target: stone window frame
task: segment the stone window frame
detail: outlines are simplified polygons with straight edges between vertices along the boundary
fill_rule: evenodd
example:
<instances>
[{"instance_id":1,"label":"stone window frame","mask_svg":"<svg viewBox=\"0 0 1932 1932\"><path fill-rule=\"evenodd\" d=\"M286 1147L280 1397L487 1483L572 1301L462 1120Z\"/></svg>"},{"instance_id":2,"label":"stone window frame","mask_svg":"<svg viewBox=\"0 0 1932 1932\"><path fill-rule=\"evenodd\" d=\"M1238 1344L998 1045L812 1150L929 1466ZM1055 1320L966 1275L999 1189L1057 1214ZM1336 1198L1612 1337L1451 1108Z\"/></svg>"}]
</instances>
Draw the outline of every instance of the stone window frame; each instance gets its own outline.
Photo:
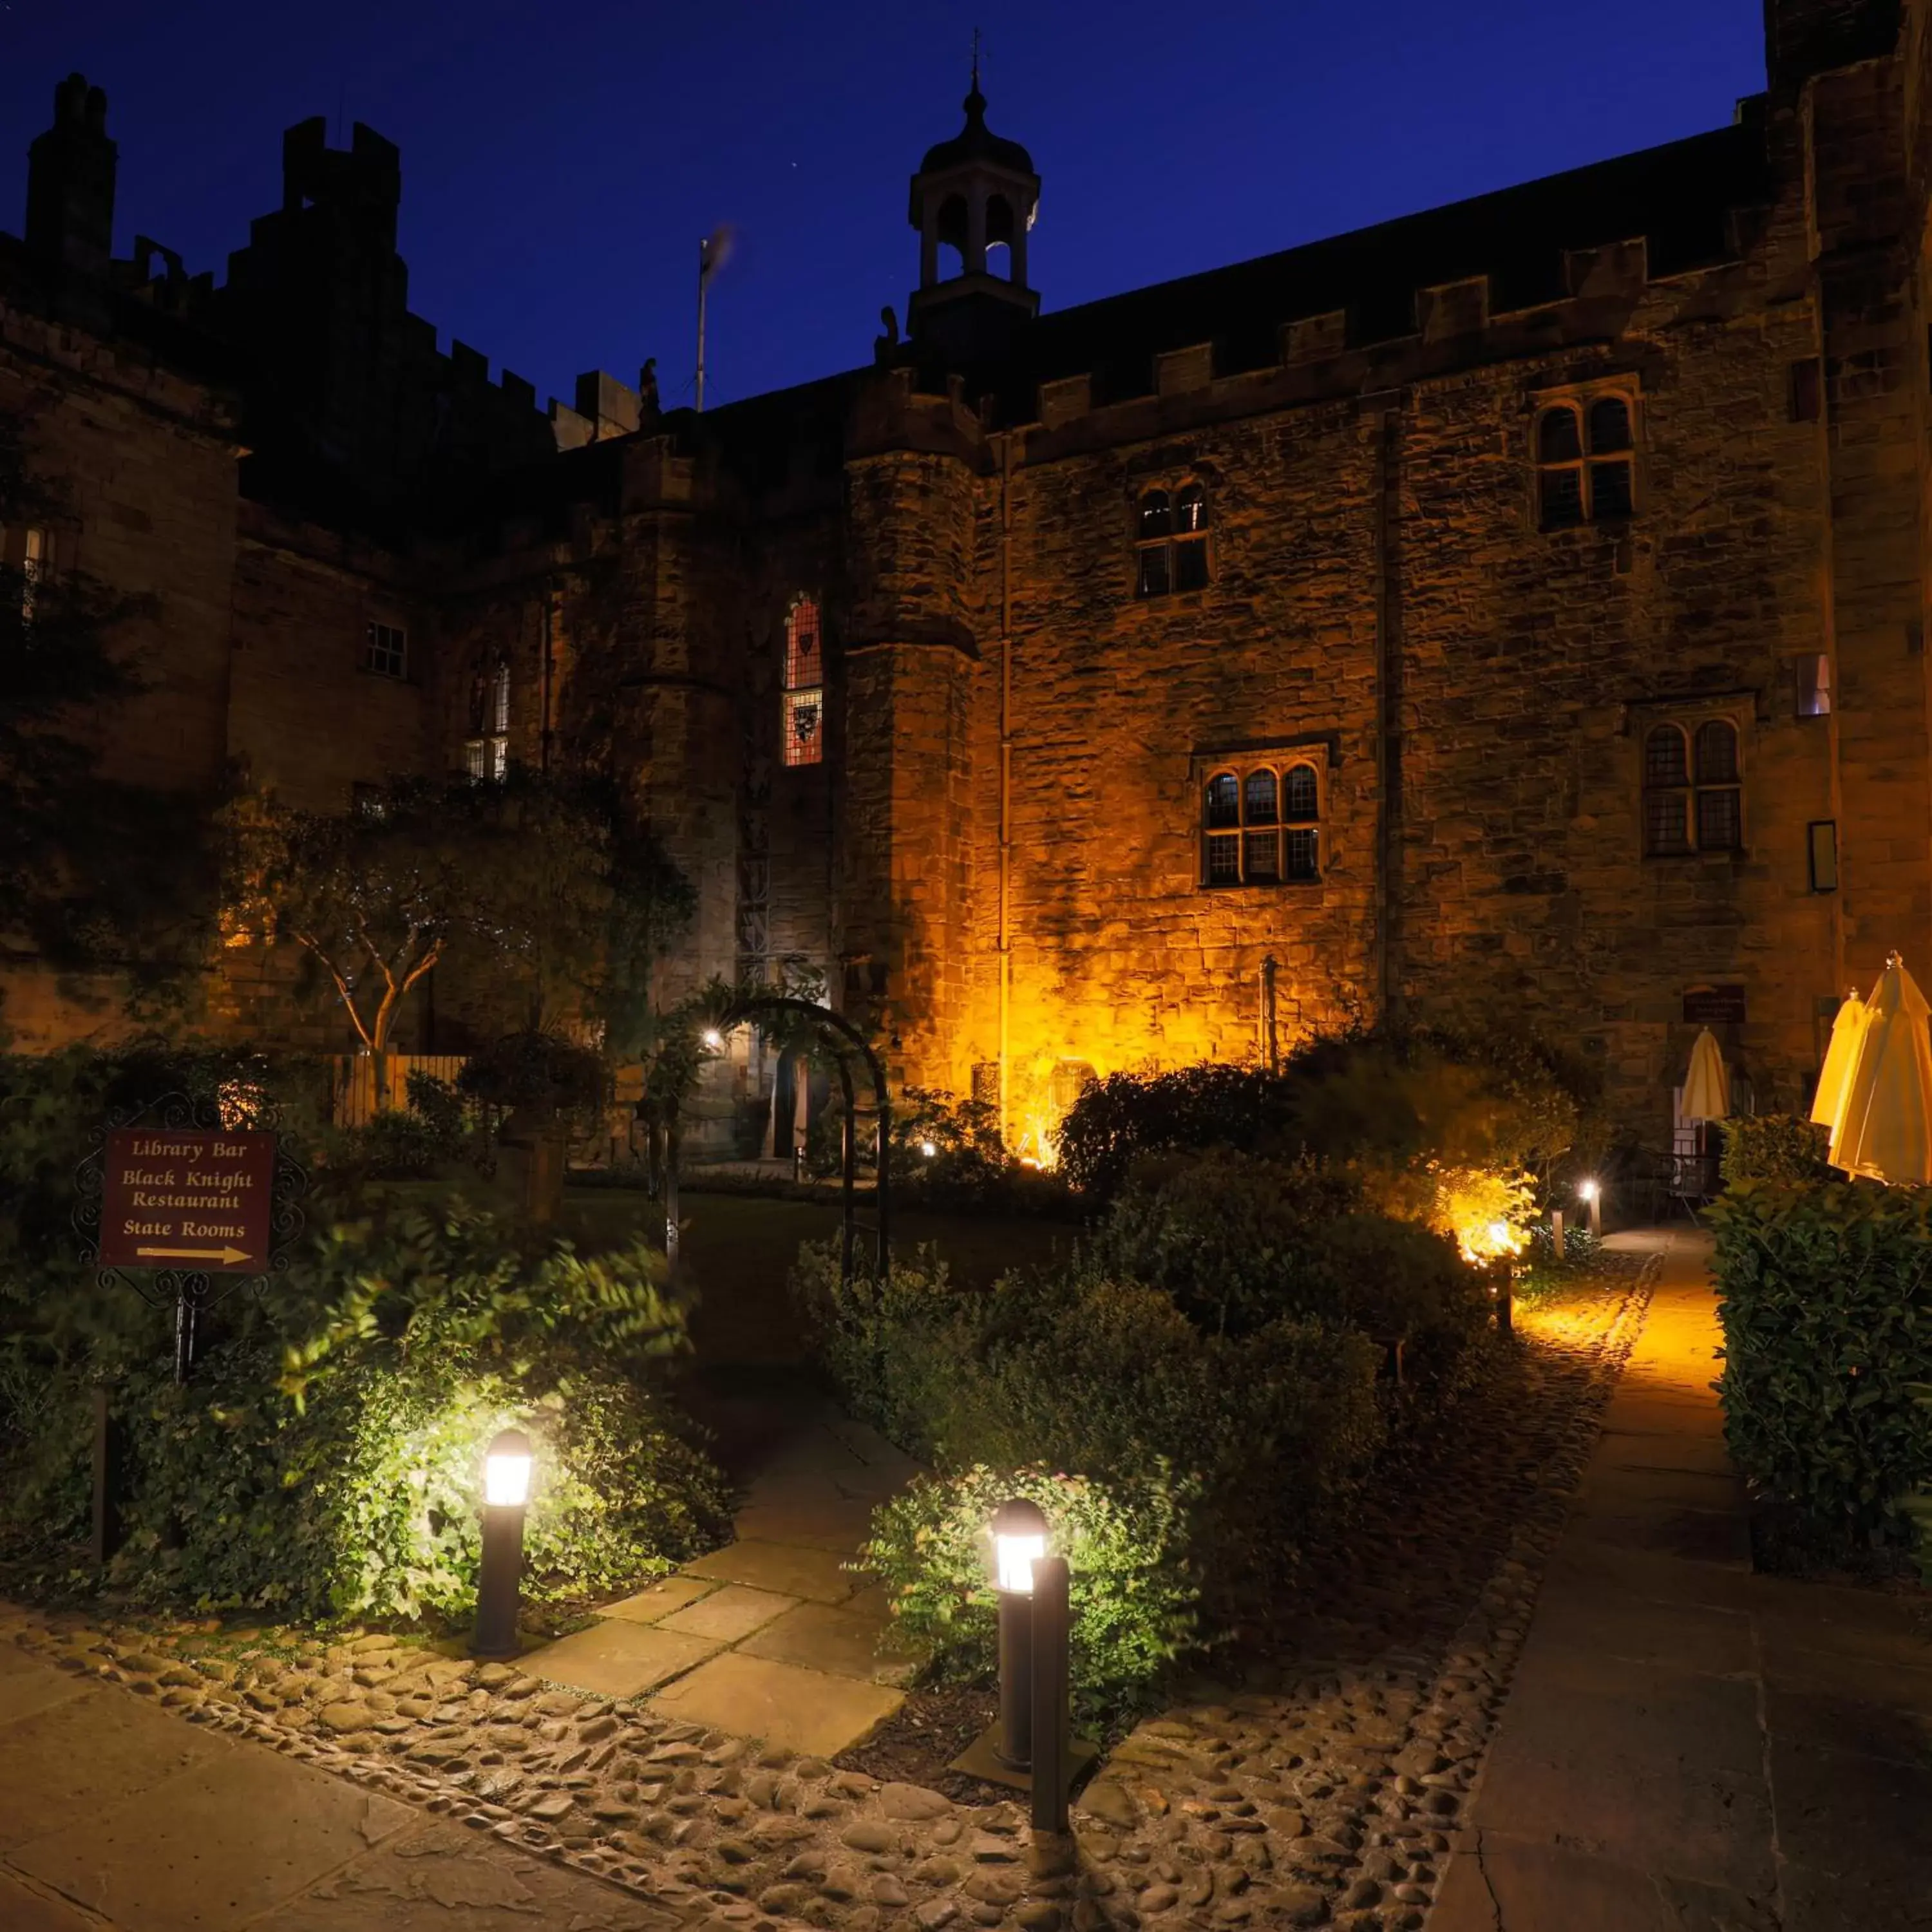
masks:
<instances>
[{"instance_id":1,"label":"stone window frame","mask_svg":"<svg viewBox=\"0 0 1932 1932\"><path fill-rule=\"evenodd\" d=\"M366 674L398 682L409 682L412 665L408 628L401 620L386 615L366 618L359 668Z\"/></svg>"},{"instance_id":2,"label":"stone window frame","mask_svg":"<svg viewBox=\"0 0 1932 1932\"><path fill-rule=\"evenodd\" d=\"M1132 546L1131 592L1136 602L1156 601L1171 596L1198 594L1210 588L1216 577L1211 489L1208 478L1192 470L1169 478L1142 478L1136 485L1130 507Z\"/></svg>"},{"instance_id":3,"label":"stone window frame","mask_svg":"<svg viewBox=\"0 0 1932 1932\"><path fill-rule=\"evenodd\" d=\"M1532 399L1526 451L1531 526L1546 536L1593 528L1622 529L1639 515L1642 502L1642 397L1635 376L1623 374L1535 392ZM1599 404L1621 402L1624 412L1624 440L1621 445L1598 448L1593 415ZM1574 453L1550 454L1546 447L1546 426L1560 415L1568 415L1574 427ZM1553 513L1550 483L1558 478L1574 482L1575 513ZM1610 480L1598 472L1621 472L1621 497L1612 493L1608 507L1599 507L1597 494Z\"/></svg>"},{"instance_id":4,"label":"stone window frame","mask_svg":"<svg viewBox=\"0 0 1932 1932\"><path fill-rule=\"evenodd\" d=\"M1277 746L1246 754L1223 754L1196 759L1192 776L1197 814L1197 886L1204 891L1319 885L1324 877L1323 829L1326 816L1326 779L1319 744ZM1219 818L1213 789L1225 780L1234 786L1232 818ZM1266 781L1267 790L1258 793L1256 781ZM1222 860L1223 854L1232 859L1232 872ZM1294 781L1306 773L1306 788Z\"/></svg>"},{"instance_id":5,"label":"stone window frame","mask_svg":"<svg viewBox=\"0 0 1932 1932\"><path fill-rule=\"evenodd\" d=\"M784 622L780 682L780 763L785 769L804 769L824 763L825 757L825 630L822 599L810 591L796 592L788 602ZM807 626L800 620L806 612L810 612L809 644L802 641Z\"/></svg>"},{"instance_id":6,"label":"stone window frame","mask_svg":"<svg viewBox=\"0 0 1932 1932\"><path fill-rule=\"evenodd\" d=\"M1642 856L1652 861L1742 854L1746 848L1746 796L1748 778L1744 721L1726 709L1678 709L1645 722L1638 742ZM1712 734L1719 730L1728 734L1727 754L1719 751L1721 741Z\"/></svg>"},{"instance_id":7,"label":"stone window frame","mask_svg":"<svg viewBox=\"0 0 1932 1932\"><path fill-rule=\"evenodd\" d=\"M472 681L470 724L471 734L465 744L465 770L469 778L477 782L502 783L508 776L512 671L507 657L500 657L487 673L479 670Z\"/></svg>"}]
</instances>

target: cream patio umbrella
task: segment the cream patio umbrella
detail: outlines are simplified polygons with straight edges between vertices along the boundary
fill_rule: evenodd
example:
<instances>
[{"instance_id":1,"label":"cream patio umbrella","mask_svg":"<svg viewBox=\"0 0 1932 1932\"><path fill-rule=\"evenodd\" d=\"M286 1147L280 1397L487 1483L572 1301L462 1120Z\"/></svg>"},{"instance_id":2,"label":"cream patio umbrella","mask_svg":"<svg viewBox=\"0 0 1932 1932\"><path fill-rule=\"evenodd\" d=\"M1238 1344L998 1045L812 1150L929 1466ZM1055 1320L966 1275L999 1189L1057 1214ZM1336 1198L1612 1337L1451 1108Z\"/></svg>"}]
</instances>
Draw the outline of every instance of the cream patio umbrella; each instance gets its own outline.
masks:
<instances>
[{"instance_id":1,"label":"cream patio umbrella","mask_svg":"<svg viewBox=\"0 0 1932 1932\"><path fill-rule=\"evenodd\" d=\"M1701 1029L1693 1046L1680 1100L1680 1117L1689 1122L1722 1120L1730 1112L1730 1081L1718 1043L1708 1028Z\"/></svg>"},{"instance_id":2,"label":"cream patio umbrella","mask_svg":"<svg viewBox=\"0 0 1932 1932\"><path fill-rule=\"evenodd\" d=\"M1825 1125L1835 1141L1868 1010L1855 988L1848 990L1836 1016L1809 1118L1814 1123Z\"/></svg>"},{"instance_id":3,"label":"cream patio umbrella","mask_svg":"<svg viewBox=\"0 0 1932 1932\"><path fill-rule=\"evenodd\" d=\"M1867 1004L1865 1020L1828 1159L1848 1172L1891 1184L1932 1182L1932 1034L1928 1034L1929 1007L1922 992L1894 952Z\"/></svg>"}]
</instances>

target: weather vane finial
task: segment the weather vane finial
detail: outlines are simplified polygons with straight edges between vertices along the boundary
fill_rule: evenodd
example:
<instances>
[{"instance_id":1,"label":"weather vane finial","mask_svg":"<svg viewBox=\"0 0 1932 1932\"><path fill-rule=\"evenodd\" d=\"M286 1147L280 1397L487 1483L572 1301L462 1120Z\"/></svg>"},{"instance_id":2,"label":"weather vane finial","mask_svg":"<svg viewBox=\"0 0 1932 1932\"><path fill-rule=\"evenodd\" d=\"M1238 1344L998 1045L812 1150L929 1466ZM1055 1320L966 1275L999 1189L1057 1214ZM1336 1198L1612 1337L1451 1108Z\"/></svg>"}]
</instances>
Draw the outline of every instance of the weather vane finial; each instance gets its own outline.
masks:
<instances>
[{"instance_id":1,"label":"weather vane finial","mask_svg":"<svg viewBox=\"0 0 1932 1932\"><path fill-rule=\"evenodd\" d=\"M980 93L980 73L981 40L981 31L976 25L973 31L972 52L971 92L975 94Z\"/></svg>"}]
</instances>

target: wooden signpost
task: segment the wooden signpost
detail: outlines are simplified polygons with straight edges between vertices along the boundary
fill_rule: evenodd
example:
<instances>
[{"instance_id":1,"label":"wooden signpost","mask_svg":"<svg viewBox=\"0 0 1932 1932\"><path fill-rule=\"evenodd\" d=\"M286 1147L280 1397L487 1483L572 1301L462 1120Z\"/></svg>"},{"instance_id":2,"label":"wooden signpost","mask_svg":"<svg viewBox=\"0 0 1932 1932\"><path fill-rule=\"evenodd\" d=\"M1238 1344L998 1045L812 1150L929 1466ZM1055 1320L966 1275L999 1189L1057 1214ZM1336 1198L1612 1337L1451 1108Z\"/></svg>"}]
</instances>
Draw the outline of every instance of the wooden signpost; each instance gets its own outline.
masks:
<instances>
[{"instance_id":1,"label":"wooden signpost","mask_svg":"<svg viewBox=\"0 0 1932 1932\"><path fill-rule=\"evenodd\" d=\"M98 1264L101 1268L186 1269L200 1272L265 1273L268 1262L272 1232L277 1136L270 1132L177 1128L123 1128L106 1136Z\"/></svg>"}]
</instances>

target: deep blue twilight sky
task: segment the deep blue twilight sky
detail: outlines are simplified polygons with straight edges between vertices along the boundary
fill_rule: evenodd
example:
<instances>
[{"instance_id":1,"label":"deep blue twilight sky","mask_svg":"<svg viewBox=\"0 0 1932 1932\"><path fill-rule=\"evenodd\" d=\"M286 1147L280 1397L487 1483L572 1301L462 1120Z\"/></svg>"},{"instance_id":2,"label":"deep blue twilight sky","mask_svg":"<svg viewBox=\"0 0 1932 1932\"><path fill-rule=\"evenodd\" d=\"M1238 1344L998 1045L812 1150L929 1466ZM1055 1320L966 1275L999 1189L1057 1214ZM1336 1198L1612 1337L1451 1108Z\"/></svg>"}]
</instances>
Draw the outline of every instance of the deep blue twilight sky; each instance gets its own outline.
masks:
<instances>
[{"instance_id":1,"label":"deep blue twilight sky","mask_svg":"<svg viewBox=\"0 0 1932 1932\"><path fill-rule=\"evenodd\" d=\"M554 394L592 366L632 380L644 356L656 354L666 405L688 400L697 242L722 220L740 229L740 250L713 288L708 400L714 404L866 361L882 303L903 310L917 262L906 214L908 177L927 145L957 131L974 22L984 28L989 124L1028 145L1044 182L1031 274L1054 308L1288 245L1718 125L1764 80L1759 0L1626 0L1613 10L1573 0L713 0L670 6L655 0L339 0L0 1L0 227L20 230L27 142L49 121L53 84L72 68L106 88L121 156L117 251L140 230L220 273L254 215L278 202L281 129L314 113L364 121L400 146L405 182L400 231L415 310Z\"/></svg>"}]
</instances>

